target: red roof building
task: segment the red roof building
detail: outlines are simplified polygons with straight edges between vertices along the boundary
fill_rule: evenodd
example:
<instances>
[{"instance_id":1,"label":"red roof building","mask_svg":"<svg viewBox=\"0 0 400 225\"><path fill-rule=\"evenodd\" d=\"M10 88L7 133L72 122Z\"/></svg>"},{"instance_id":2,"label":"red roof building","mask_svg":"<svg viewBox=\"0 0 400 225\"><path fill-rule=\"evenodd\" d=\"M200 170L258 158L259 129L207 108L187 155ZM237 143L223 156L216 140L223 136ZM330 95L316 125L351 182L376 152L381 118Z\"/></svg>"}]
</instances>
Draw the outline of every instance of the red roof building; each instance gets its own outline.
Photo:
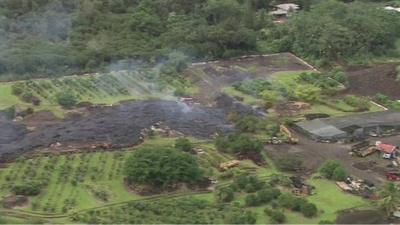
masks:
<instances>
[{"instance_id":1,"label":"red roof building","mask_svg":"<svg viewBox=\"0 0 400 225\"><path fill-rule=\"evenodd\" d=\"M377 145L377 147L379 150L388 154L391 154L395 152L397 148L397 147L393 145L380 143L380 144Z\"/></svg>"}]
</instances>

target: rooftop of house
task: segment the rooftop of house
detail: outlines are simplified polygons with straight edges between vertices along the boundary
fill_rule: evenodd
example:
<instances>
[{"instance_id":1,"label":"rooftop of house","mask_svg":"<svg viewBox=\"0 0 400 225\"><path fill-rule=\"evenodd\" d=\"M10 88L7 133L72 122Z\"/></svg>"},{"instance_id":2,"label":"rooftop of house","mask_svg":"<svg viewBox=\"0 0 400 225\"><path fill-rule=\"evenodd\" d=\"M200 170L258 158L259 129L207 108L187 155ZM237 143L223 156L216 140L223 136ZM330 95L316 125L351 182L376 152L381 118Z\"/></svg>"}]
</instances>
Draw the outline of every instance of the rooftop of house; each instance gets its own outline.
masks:
<instances>
[{"instance_id":1,"label":"rooftop of house","mask_svg":"<svg viewBox=\"0 0 400 225\"><path fill-rule=\"evenodd\" d=\"M397 147L393 145L381 143L379 143L378 142L377 147L380 151L390 154L392 154L397 148Z\"/></svg>"},{"instance_id":2,"label":"rooftop of house","mask_svg":"<svg viewBox=\"0 0 400 225\"><path fill-rule=\"evenodd\" d=\"M299 5L292 3L286 3L284 4L279 4L275 6L278 10L279 9L286 11L292 11L290 10L294 11L299 9L300 8Z\"/></svg>"},{"instance_id":3,"label":"rooftop of house","mask_svg":"<svg viewBox=\"0 0 400 225\"><path fill-rule=\"evenodd\" d=\"M395 8L397 7L387 6L383 9L390 11L393 11L400 12L400 7Z\"/></svg>"}]
</instances>

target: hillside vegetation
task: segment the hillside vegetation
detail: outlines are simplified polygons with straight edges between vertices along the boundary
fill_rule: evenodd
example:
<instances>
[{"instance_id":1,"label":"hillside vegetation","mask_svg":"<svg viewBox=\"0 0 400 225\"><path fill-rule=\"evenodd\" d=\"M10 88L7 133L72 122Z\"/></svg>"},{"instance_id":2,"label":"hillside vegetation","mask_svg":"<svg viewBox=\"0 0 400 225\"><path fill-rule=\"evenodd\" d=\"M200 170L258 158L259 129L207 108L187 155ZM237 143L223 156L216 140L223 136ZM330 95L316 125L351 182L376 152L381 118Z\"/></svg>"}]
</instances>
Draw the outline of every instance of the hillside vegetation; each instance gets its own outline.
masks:
<instances>
[{"instance_id":1,"label":"hillside vegetation","mask_svg":"<svg viewBox=\"0 0 400 225\"><path fill-rule=\"evenodd\" d=\"M293 1L300 4L304 10L284 25L273 23L267 12L272 9L271 5L280 1L254 0L250 1L236 0L109 0L72 0L68 1L54 0L5 0L0 2L0 69L1 79L17 79L42 76L54 76L106 69L115 70L127 65L133 65L144 62L157 63L171 57L171 52L179 51L193 60L236 56L249 53L292 51L303 56L328 62L329 60L348 59L358 56L384 55L390 53L399 34L399 18L394 14L386 12L375 2L345 4L337 1L305 0Z\"/></svg>"}]
</instances>

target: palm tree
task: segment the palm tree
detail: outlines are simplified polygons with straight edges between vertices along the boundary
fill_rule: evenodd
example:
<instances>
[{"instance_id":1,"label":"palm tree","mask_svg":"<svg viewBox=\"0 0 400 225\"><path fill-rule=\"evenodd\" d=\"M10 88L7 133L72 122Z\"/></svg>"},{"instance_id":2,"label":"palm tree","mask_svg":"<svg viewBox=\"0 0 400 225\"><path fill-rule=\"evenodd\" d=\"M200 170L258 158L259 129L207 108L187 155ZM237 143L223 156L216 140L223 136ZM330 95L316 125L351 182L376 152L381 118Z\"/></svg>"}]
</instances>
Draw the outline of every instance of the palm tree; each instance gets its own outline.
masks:
<instances>
[{"instance_id":1,"label":"palm tree","mask_svg":"<svg viewBox=\"0 0 400 225\"><path fill-rule=\"evenodd\" d=\"M379 206L386 212L387 216L391 216L398 208L400 205L400 190L399 186L398 186L392 182L390 182L381 187L378 193L381 198L382 198L379 203Z\"/></svg>"}]
</instances>

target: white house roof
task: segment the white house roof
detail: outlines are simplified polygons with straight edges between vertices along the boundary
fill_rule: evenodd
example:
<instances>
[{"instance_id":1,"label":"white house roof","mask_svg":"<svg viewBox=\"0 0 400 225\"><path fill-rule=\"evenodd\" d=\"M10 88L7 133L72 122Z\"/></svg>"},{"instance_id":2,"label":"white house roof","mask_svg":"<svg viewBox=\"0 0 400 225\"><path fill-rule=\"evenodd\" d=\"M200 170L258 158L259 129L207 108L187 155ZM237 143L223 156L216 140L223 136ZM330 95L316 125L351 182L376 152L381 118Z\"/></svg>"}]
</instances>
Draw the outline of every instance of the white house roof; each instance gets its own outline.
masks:
<instances>
[{"instance_id":1,"label":"white house roof","mask_svg":"<svg viewBox=\"0 0 400 225\"><path fill-rule=\"evenodd\" d=\"M298 10L300 8L299 5L292 3L287 3L285 4L280 4L276 5L277 8L285 11Z\"/></svg>"},{"instance_id":2,"label":"white house roof","mask_svg":"<svg viewBox=\"0 0 400 225\"><path fill-rule=\"evenodd\" d=\"M278 10L272 11L268 14L273 15L284 15L288 14L288 11L280 9L276 9Z\"/></svg>"},{"instance_id":3,"label":"white house roof","mask_svg":"<svg viewBox=\"0 0 400 225\"><path fill-rule=\"evenodd\" d=\"M393 11L400 12L400 7L396 8L391 6L387 6L383 9L390 11Z\"/></svg>"}]
</instances>

